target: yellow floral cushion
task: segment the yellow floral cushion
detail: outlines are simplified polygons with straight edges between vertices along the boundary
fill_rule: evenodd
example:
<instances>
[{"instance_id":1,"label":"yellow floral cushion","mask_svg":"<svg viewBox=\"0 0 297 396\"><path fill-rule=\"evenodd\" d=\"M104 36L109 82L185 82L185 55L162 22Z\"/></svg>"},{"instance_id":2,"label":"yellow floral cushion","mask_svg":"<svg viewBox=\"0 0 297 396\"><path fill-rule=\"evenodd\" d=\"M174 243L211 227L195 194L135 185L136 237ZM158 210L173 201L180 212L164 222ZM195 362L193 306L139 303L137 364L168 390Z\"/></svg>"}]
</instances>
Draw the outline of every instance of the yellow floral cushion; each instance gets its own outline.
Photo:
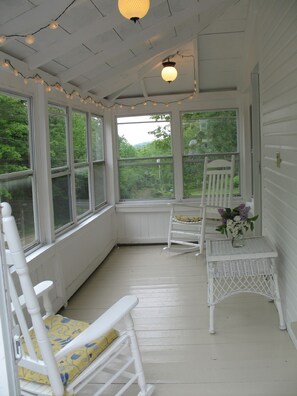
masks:
<instances>
[{"instance_id":1,"label":"yellow floral cushion","mask_svg":"<svg viewBox=\"0 0 297 396\"><path fill-rule=\"evenodd\" d=\"M202 219L202 217L196 216L177 215L175 217L177 221L184 222L200 222Z\"/></svg>"},{"instance_id":2,"label":"yellow floral cushion","mask_svg":"<svg viewBox=\"0 0 297 396\"><path fill-rule=\"evenodd\" d=\"M62 359L57 362L61 378L65 387L74 380L80 374L96 359L98 355L106 349L119 334L116 330L113 329L105 335L84 346L68 354ZM88 323L70 319L59 315L55 315L47 318L44 321L54 353L56 353L88 327ZM49 384L49 380L47 376L19 366L19 377L28 381L32 381L42 384ZM39 349L34 330L32 328L30 335L38 358L42 359ZM27 349L23 340L24 353L27 353Z\"/></svg>"}]
</instances>

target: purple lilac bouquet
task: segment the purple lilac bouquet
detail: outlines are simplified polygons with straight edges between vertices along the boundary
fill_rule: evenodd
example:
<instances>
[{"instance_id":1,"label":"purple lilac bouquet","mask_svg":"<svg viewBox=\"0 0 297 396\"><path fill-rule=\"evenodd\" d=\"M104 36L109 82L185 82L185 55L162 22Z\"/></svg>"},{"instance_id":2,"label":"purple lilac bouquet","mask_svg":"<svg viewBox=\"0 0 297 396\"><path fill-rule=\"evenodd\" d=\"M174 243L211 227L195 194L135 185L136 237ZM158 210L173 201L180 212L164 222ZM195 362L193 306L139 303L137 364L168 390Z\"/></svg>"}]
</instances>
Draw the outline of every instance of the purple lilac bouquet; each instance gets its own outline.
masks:
<instances>
[{"instance_id":1,"label":"purple lilac bouquet","mask_svg":"<svg viewBox=\"0 0 297 396\"><path fill-rule=\"evenodd\" d=\"M257 221L258 215L252 217L248 217L251 208L243 203L233 209L229 208L222 208L218 209L219 214L220 214L222 219L222 223L215 229L223 234L225 234L228 238L228 233L234 238L241 234L242 235L249 229L254 230L254 221Z\"/></svg>"}]
</instances>

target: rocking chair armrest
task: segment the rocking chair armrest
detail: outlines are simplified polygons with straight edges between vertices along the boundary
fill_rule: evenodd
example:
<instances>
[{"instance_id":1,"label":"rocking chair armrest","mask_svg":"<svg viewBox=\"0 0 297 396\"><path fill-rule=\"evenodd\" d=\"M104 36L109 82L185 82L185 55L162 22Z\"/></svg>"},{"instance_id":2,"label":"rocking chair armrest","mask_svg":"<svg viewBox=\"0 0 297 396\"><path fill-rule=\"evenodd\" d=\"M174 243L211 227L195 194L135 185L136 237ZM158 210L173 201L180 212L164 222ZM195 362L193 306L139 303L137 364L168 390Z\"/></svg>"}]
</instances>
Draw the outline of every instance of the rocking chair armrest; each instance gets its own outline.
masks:
<instances>
[{"instance_id":1,"label":"rocking chair armrest","mask_svg":"<svg viewBox=\"0 0 297 396\"><path fill-rule=\"evenodd\" d=\"M133 295L125 296L119 300L106 311L84 331L70 342L68 344L55 354L56 361L60 359L68 353L104 335L110 330L132 310L138 303L138 298Z\"/></svg>"},{"instance_id":2,"label":"rocking chair armrest","mask_svg":"<svg viewBox=\"0 0 297 396\"><path fill-rule=\"evenodd\" d=\"M47 280L45 281L43 281L34 286L34 290L37 297L42 297L43 299L47 299L48 295L48 293L54 286L53 281ZM23 295L20 295L19 298L19 302L21 307L24 307L26 304L25 300ZM12 312L14 312L14 308L12 304Z\"/></svg>"}]
</instances>

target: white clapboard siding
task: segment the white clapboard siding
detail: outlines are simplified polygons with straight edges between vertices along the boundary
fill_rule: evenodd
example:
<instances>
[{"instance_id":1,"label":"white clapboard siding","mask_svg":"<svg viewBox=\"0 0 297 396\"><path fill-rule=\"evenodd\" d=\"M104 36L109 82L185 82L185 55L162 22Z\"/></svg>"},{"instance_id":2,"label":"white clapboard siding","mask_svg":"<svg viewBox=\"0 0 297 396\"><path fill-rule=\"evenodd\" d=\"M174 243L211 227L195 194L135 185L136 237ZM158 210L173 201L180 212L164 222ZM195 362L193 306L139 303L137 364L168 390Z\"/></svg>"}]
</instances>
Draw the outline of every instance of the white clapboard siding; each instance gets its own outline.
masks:
<instances>
[{"instance_id":1,"label":"white clapboard siding","mask_svg":"<svg viewBox=\"0 0 297 396\"><path fill-rule=\"evenodd\" d=\"M285 307L285 313L289 332L297 347L296 335L292 332L291 322L297 322L297 190L297 1L264 1L259 13L259 31L260 45L259 58L262 141L262 170L263 192L263 231L274 241L279 253L279 267L281 291ZM282 160L280 167L277 167L276 158L276 152L279 152Z\"/></svg>"}]
</instances>

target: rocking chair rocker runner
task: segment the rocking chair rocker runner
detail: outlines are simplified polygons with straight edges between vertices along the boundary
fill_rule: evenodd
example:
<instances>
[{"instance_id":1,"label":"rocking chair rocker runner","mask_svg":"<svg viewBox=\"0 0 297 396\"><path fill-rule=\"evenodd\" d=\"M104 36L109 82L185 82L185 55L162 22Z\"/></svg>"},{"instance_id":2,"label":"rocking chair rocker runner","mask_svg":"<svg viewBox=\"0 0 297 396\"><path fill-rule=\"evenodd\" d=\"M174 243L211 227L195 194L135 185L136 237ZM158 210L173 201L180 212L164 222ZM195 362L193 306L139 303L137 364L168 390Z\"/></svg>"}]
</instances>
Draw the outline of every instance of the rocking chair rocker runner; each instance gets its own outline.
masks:
<instances>
[{"instance_id":1,"label":"rocking chair rocker runner","mask_svg":"<svg viewBox=\"0 0 297 396\"><path fill-rule=\"evenodd\" d=\"M2 203L0 210L0 224L1 222L1 207L3 215L2 219L4 238L8 246L5 257L9 286L9 292L12 302L13 326L20 329L20 336L17 340L19 358L18 365L22 395L52 395L61 396L67 394L75 394L88 384L98 373L105 373L104 382L100 384L96 390L90 393L94 396L105 395L107 387L116 382L121 383L121 387L115 395L120 396L137 380L140 390L137 396L150 396L154 391L154 386L146 383L141 358L130 312L138 304L137 296L125 296L116 303L94 322L90 325L84 322L74 321L59 315L54 316L49 297L49 292L53 285L52 281L45 281L33 287L15 221L11 214L11 209L9 203ZM18 296L13 280L18 275L23 295ZM118 331L113 328L120 321L125 323L125 331ZM41 315L38 297L42 298L45 311L45 316ZM27 327L27 317L23 308L27 308L32 328Z\"/></svg>"},{"instance_id":2,"label":"rocking chair rocker runner","mask_svg":"<svg viewBox=\"0 0 297 396\"><path fill-rule=\"evenodd\" d=\"M235 158L232 154L231 161L221 160L216 160L209 162L207 157L205 157L201 199L200 203L194 203L180 202L171 204L171 208L168 235L168 246L164 249L170 249L181 244L183 246L177 249L186 251L197 250L203 254L205 239L218 237L218 232L214 231L220 219L217 209L221 207L231 207L233 192L233 182L235 162Z\"/></svg>"}]
</instances>

